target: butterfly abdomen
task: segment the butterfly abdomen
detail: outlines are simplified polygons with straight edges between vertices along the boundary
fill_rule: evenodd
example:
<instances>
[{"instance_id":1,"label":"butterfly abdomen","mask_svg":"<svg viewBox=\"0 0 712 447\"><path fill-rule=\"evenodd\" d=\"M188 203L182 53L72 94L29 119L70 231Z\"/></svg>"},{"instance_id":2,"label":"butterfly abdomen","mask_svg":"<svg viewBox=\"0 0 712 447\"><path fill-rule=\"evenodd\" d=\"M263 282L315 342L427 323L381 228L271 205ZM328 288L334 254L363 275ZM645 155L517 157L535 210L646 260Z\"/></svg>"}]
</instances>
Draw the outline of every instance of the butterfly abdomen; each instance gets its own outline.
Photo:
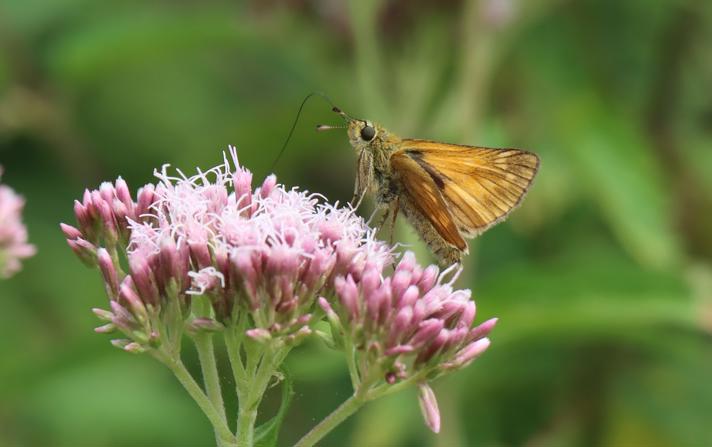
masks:
<instances>
[{"instance_id":1,"label":"butterfly abdomen","mask_svg":"<svg viewBox=\"0 0 712 447\"><path fill-rule=\"evenodd\" d=\"M465 245L464 249L458 248L448 243L436 230L426 217L421 214L407 196L401 195L399 199L399 208L403 215L414 228L421 238L427 245L438 261L438 263L441 267L445 267L461 262L462 256L467 253L467 248Z\"/></svg>"}]
</instances>

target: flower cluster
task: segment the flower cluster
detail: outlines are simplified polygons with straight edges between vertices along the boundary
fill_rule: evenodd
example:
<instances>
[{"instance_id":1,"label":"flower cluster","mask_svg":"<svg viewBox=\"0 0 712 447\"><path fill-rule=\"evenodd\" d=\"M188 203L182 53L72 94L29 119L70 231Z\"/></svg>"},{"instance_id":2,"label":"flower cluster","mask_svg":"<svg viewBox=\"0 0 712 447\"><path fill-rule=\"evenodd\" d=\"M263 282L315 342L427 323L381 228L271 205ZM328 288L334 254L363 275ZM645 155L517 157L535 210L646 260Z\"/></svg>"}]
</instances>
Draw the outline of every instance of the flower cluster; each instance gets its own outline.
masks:
<instances>
[{"instance_id":1,"label":"flower cluster","mask_svg":"<svg viewBox=\"0 0 712 447\"><path fill-rule=\"evenodd\" d=\"M435 431L440 430L436 398L428 382L441 375L467 365L490 345L487 336L497 322L494 318L474 327L475 305L468 290L453 290L456 266L441 273L436 266L420 267L412 253L406 253L395 267L391 247L375 238L375 232L350 208L327 204L320 196L278 185L273 175L254 188L251 173L240 166L233 147L220 166L192 176L170 176L166 166L155 174L159 182L142 187L134 200L124 180L102 184L97 190L87 191L74 206L78 226L60 224L69 245L84 263L101 269L110 308L93 310L106 323L97 332L122 332L127 338L113 340L114 345L132 353L148 351L170 357L179 352L181 335L225 331L227 349L239 350L245 340L262 347L229 354L240 383L246 378L241 356L260 351L276 363L261 363L276 368L290 348L314 332L346 352L356 395L369 400L401 385L418 384L425 422ZM331 326L331 335L314 329L325 316ZM247 358L246 364L258 364Z\"/></svg>"},{"instance_id":2,"label":"flower cluster","mask_svg":"<svg viewBox=\"0 0 712 447\"><path fill-rule=\"evenodd\" d=\"M374 267L366 269L359 281L349 275L336 277L335 284L338 300L334 304L323 298L318 301L330 320L337 344L346 339L355 350L359 381L371 382L381 379L390 384L406 380L415 380L421 383L421 401L426 421L432 430L438 432L439 425L434 394L425 383L446 372L464 367L486 350L490 343L487 336L498 320L492 319L472 328L475 315L475 302L470 300L470 290L454 290L452 286L458 273L451 274L456 265L440 273L438 268L432 265L424 269L416 263L414 253L407 252L395 268L393 275L383 279L381 270Z\"/></svg>"},{"instance_id":3,"label":"flower cluster","mask_svg":"<svg viewBox=\"0 0 712 447\"><path fill-rule=\"evenodd\" d=\"M0 277L6 278L11 276L19 270L21 266L20 260L35 255L35 246L28 244L28 237L26 228L22 222L22 212L24 205L24 200L15 193L13 189L5 185L0 185ZM0 168L0 176L2 173L2 168Z\"/></svg>"},{"instance_id":4,"label":"flower cluster","mask_svg":"<svg viewBox=\"0 0 712 447\"><path fill-rule=\"evenodd\" d=\"M139 345L161 339L160 326L155 323L161 311L176 303L181 318L189 318L192 296L207 296L213 308L212 319L203 316L190 320L191 329L219 329L249 314L248 335L261 342L274 336L299 338L311 332L315 296L339 274L359 278L367 265L382 268L391 261L390 248L374 239L374 234L352 210L322 203L318 196L278 185L274 176L268 176L259 188L252 189L252 173L239 166L236 153L231 149L234 172L226 158L223 165L191 177L169 177L166 167L156 175L161 182L140 188L135 202L122 178L113 184L105 183L96 191L85 191L82 202L74 203L79 228L61 225L70 246L85 262L100 266L111 303L111 311L96 310L109 324L98 329L103 332L119 328ZM125 275L120 267L123 255L129 268ZM121 346L138 349L135 343L122 341Z\"/></svg>"}]
</instances>

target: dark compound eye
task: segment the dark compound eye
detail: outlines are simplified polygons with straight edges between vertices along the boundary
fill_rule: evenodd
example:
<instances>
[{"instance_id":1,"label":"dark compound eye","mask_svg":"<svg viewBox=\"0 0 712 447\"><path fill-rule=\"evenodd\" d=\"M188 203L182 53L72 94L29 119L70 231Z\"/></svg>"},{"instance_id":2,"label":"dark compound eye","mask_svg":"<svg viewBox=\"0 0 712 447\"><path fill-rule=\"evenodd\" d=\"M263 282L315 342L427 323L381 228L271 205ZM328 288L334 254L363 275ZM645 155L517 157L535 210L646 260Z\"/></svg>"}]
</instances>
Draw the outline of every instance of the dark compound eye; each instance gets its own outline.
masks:
<instances>
[{"instance_id":1,"label":"dark compound eye","mask_svg":"<svg viewBox=\"0 0 712 447\"><path fill-rule=\"evenodd\" d=\"M375 136L376 133L375 128L367 125L361 129L361 138L365 141L371 141Z\"/></svg>"}]
</instances>

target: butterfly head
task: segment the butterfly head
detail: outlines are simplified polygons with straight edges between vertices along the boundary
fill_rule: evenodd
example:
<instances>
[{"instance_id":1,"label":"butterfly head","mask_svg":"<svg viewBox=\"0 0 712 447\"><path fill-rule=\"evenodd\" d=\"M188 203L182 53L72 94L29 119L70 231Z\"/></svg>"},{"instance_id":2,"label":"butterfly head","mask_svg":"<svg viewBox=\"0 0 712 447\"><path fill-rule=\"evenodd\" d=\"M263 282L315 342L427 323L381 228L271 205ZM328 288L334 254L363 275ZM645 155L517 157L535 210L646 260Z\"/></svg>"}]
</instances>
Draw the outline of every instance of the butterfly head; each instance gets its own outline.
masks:
<instances>
[{"instance_id":1,"label":"butterfly head","mask_svg":"<svg viewBox=\"0 0 712 447\"><path fill-rule=\"evenodd\" d=\"M359 119L353 118L337 107L333 107L333 111L340 115L346 122L345 126L330 126L322 125L318 126L317 130L325 130L337 128L346 128L350 143L358 153L365 149L370 149L375 146L379 145L386 133L384 129L379 125L368 120Z\"/></svg>"}]
</instances>

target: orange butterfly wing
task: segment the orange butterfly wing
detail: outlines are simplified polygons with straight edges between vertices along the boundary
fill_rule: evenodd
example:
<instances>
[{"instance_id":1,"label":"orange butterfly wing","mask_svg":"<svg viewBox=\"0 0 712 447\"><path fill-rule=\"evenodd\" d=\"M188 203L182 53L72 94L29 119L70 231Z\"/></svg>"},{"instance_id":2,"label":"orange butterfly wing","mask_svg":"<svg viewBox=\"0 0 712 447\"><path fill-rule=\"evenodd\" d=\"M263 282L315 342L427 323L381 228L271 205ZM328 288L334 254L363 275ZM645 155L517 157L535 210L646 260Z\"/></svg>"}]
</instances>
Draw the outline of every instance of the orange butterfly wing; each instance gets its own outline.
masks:
<instances>
[{"instance_id":1,"label":"orange butterfly wing","mask_svg":"<svg viewBox=\"0 0 712 447\"><path fill-rule=\"evenodd\" d=\"M424 140L402 140L401 149L392 155L391 159L407 157L419 166L430 178L432 184L438 186L438 191L459 231L467 237L474 237L504 219L512 210L518 206L528 190L539 167L539 157L531 152L514 149L498 149L448 144Z\"/></svg>"},{"instance_id":2,"label":"orange butterfly wing","mask_svg":"<svg viewBox=\"0 0 712 447\"><path fill-rule=\"evenodd\" d=\"M412 204L433 226L445 241L461 250L465 250L467 246L456 225L440 192L440 187L426 170L418 162L400 151L393 154L390 158L391 169L409 197Z\"/></svg>"}]
</instances>

